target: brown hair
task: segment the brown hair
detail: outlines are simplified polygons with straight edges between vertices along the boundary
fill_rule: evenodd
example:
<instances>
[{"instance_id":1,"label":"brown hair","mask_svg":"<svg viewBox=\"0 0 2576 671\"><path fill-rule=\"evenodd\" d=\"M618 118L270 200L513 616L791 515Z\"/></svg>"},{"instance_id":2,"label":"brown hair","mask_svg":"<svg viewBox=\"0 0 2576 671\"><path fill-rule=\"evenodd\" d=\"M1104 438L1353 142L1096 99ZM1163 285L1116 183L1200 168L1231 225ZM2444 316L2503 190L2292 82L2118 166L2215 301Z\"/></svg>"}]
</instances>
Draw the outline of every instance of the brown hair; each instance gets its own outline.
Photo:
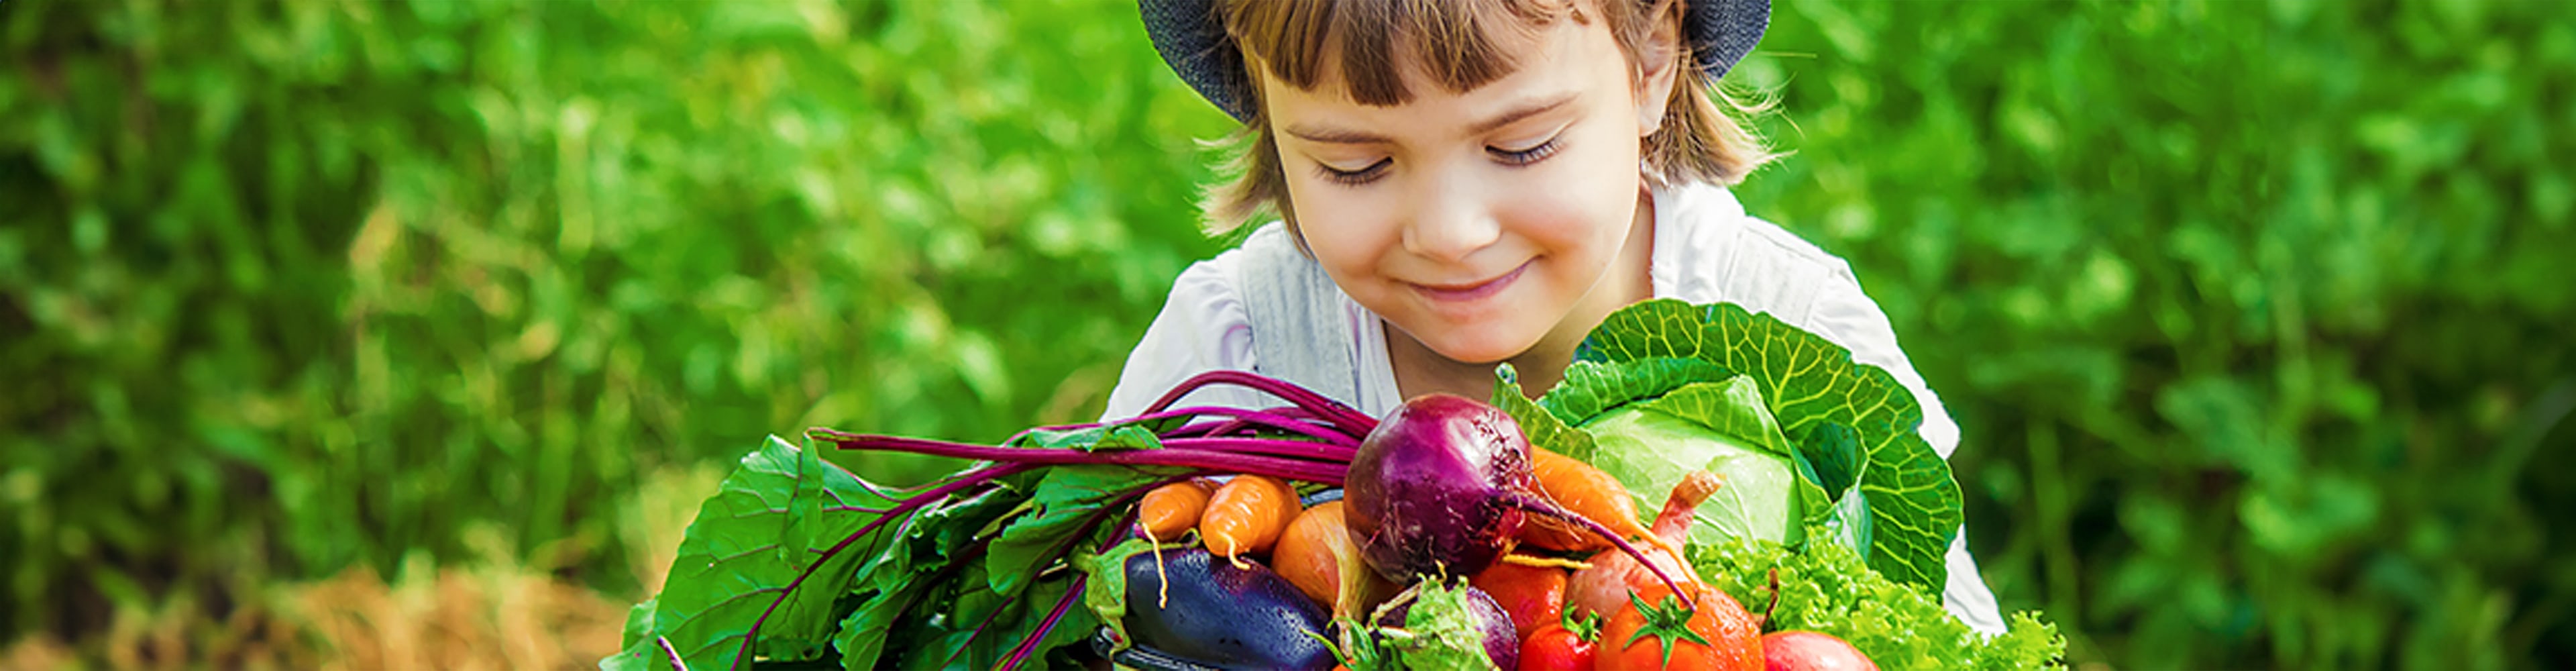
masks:
<instances>
[{"instance_id":1,"label":"brown hair","mask_svg":"<svg viewBox=\"0 0 2576 671\"><path fill-rule=\"evenodd\" d=\"M1437 85L1450 92L1469 91L1513 73L1519 64L1497 36L1524 37L1561 18L1590 22L1577 0L1367 0L1352 2L1297 0L1223 0L1219 10L1227 35L1243 50L1247 69L1265 63L1271 77L1310 91L1333 66L1357 103L1396 106L1412 99L1396 67L1398 46L1411 46L1411 56ZM1673 53L1678 74L1658 130L1643 138L1644 176L1655 187L1694 180L1734 185L1755 169L1777 157L1735 114L1749 116L1766 111L1767 104L1742 102L1717 89L1715 80L1699 69L1686 38ZM1275 207L1293 231L1296 224L1260 85L1252 78L1255 106L1242 128L1212 146L1224 153L1219 169L1227 178L1204 192L1202 206L1210 233L1229 233L1267 208ZM1603 18L1637 74L1643 71L1638 55L1660 21L1681 22L1682 0L1597 0ZM1326 63L1327 46L1338 49L1338 61Z\"/></svg>"}]
</instances>

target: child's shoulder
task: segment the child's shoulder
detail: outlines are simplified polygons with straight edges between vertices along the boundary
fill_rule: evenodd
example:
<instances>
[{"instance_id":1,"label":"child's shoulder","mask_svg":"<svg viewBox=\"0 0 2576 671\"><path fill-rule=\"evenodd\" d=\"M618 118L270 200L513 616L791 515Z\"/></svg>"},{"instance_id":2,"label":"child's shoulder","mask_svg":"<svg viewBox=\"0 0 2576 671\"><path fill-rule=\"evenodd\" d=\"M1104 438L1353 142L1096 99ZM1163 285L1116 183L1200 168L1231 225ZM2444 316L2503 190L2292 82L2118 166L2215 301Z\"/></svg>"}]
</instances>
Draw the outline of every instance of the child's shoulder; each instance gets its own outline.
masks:
<instances>
[{"instance_id":1,"label":"child's shoulder","mask_svg":"<svg viewBox=\"0 0 2576 671\"><path fill-rule=\"evenodd\" d=\"M1803 314L1819 290L1850 280L1852 274L1846 261L1780 225L1749 213L1730 191L1720 185L1693 182L1657 192L1657 243L1651 269L1659 295L1701 303L1727 301L1784 314Z\"/></svg>"}]
</instances>

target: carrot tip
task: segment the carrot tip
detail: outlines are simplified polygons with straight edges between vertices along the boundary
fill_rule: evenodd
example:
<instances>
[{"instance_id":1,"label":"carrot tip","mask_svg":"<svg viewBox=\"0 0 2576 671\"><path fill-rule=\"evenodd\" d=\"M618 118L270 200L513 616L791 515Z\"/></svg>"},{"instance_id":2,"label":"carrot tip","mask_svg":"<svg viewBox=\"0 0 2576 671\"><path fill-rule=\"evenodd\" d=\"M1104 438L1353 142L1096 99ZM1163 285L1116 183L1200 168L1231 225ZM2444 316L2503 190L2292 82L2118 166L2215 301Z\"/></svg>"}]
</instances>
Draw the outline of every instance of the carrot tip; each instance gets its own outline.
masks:
<instances>
[{"instance_id":1,"label":"carrot tip","mask_svg":"<svg viewBox=\"0 0 2576 671\"><path fill-rule=\"evenodd\" d=\"M1153 543L1150 549L1156 561L1156 573L1158 581L1158 590L1157 609L1168 609L1168 593L1169 581L1165 569L1164 559L1160 552L1160 541L1153 541L1149 532L1149 542Z\"/></svg>"}]
</instances>

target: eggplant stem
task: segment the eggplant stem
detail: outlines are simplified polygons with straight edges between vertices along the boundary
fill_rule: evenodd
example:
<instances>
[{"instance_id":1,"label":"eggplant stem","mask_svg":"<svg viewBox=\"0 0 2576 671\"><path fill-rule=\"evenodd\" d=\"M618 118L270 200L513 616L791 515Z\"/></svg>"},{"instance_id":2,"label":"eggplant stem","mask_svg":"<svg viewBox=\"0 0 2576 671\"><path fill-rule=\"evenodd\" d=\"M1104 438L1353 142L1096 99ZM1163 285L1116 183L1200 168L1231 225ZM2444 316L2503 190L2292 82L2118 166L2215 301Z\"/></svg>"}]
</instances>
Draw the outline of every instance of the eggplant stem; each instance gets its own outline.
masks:
<instances>
[{"instance_id":1,"label":"eggplant stem","mask_svg":"<svg viewBox=\"0 0 2576 671\"><path fill-rule=\"evenodd\" d=\"M1652 573L1689 608L1696 608L1694 596L1642 552L1619 535L1598 522L1555 506L1524 493L1515 492L1505 497L1508 502L1528 512L1554 518L1583 528L1610 541L1616 548L1637 560L1639 564ZM1680 555L1674 555L1676 562L1680 561Z\"/></svg>"}]
</instances>

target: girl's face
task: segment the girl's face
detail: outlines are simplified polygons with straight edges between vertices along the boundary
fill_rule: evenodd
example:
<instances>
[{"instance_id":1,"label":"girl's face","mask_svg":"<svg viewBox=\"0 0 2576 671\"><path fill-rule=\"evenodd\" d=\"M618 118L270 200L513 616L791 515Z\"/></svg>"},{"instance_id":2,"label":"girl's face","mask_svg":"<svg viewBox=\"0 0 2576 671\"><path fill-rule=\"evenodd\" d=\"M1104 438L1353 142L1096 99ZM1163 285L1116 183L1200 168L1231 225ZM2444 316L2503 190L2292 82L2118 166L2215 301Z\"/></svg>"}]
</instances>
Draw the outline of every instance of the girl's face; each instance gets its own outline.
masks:
<instances>
[{"instance_id":1,"label":"girl's face","mask_svg":"<svg viewBox=\"0 0 2576 671\"><path fill-rule=\"evenodd\" d=\"M1557 20L1519 50L1518 71L1464 94L1447 92L1408 58L1399 61L1412 100L1384 108L1359 104L1331 69L1312 91L1285 85L1256 66L1292 208L1305 241L1322 268L1354 299L1433 352L1456 363L1488 364L1516 357L1543 343L1568 350L1607 313L1642 296L1642 253L1624 257L1638 260L1635 281L1607 281L1633 230L1645 230L1639 140L1662 115L1662 95L1640 96L1638 92L1670 90L1669 75L1637 78L1603 20Z\"/></svg>"}]
</instances>

